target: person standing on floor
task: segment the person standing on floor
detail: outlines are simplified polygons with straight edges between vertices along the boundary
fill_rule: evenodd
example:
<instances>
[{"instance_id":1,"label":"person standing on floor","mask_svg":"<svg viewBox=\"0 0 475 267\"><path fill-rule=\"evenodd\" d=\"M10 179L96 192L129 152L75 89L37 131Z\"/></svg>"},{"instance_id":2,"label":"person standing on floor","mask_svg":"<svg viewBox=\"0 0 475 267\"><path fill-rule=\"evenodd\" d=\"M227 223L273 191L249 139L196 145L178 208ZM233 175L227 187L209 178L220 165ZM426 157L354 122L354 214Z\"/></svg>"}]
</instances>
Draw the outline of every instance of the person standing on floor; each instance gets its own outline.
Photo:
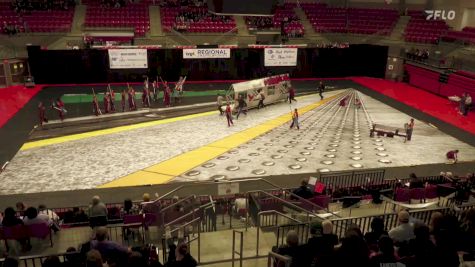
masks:
<instances>
[{"instance_id":1,"label":"person standing on floor","mask_svg":"<svg viewBox=\"0 0 475 267\"><path fill-rule=\"evenodd\" d=\"M66 112L65 106L63 101L58 97L53 103L52 106L53 109L57 110L58 114L59 117L62 122L64 120L64 116L67 111Z\"/></svg>"},{"instance_id":2,"label":"person standing on floor","mask_svg":"<svg viewBox=\"0 0 475 267\"><path fill-rule=\"evenodd\" d=\"M318 92L321 98L322 101L324 97L323 98L323 93L325 89L325 85L324 85L323 81L320 81L319 85L318 86Z\"/></svg>"},{"instance_id":3,"label":"person standing on floor","mask_svg":"<svg viewBox=\"0 0 475 267\"><path fill-rule=\"evenodd\" d=\"M292 129L295 125L298 131L300 129L299 126L299 120L298 122L299 117L297 108L295 108L293 113L292 114L292 122L290 126L290 129Z\"/></svg>"},{"instance_id":4,"label":"person standing on floor","mask_svg":"<svg viewBox=\"0 0 475 267\"><path fill-rule=\"evenodd\" d=\"M93 99L92 103L93 107L93 111L96 117L97 116L101 115L101 112L99 106L98 100L96 94L93 94Z\"/></svg>"},{"instance_id":5,"label":"person standing on floor","mask_svg":"<svg viewBox=\"0 0 475 267\"><path fill-rule=\"evenodd\" d=\"M290 87L288 93L288 97L290 105L292 103L292 99L294 101L298 101L295 98L295 89L292 87Z\"/></svg>"},{"instance_id":6,"label":"person standing on floor","mask_svg":"<svg viewBox=\"0 0 475 267\"><path fill-rule=\"evenodd\" d=\"M228 101L227 103L225 112L228 125L229 128L232 124L234 126L232 118L232 110Z\"/></svg>"},{"instance_id":7,"label":"person standing on floor","mask_svg":"<svg viewBox=\"0 0 475 267\"><path fill-rule=\"evenodd\" d=\"M110 96L109 92L107 92L105 93L104 94L103 104L104 108L104 113L109 113L110 111Z\"/></svg>"},{"instance_id":8,"label":"person standing on floor","mask_svg":"<svg viewBox=\"0 0 475 267\"><path fill-rule=\"evenodd\" d=\"M238 102L238 111L236 119L238 119L240 114L242 113L246 115L247 115L247 109L246 111L247 105L247 104L245 100L244 99L243 95L239 95Z\"/></svg>"},{"instance_id":9,"label":"person standing on floor","mask_svg":"<svg viewBox=\"0 0 475 267\"><path fill-rule=\"evenodd\" d=\"M472 104L472 100L471 96L467 93L465 93L465 100L463 114L465 116L467 116L469 111L471 108Z\"/></svg>"},{"instance_id":10,"label":"person standing on floor","mask_svg":"<svg viewBox=\"0 0 475 267\"><path fill-rule=\"evenodd\" d=\"M259 102L257 106L258 109L263 108L265 107L264 103L265 97L263 90L262 89L259 93Z\"/></svg>"},{"instance_id":11,"label":"person standing on floor","mask_svg":"<svg viewBox=\"0 0 475 267\"><path fill-rule=\"evenodd\" d=\"M113 89L112 90L109 84L110 100L110 108L111 112L115 112L115 93Z\"/></svg>"},{"instance_id":12,"label":"person standing on floor","mask_svg":"<svg viewBox=\"0 0 475 267\"><path fill-rule=\"evenodd\" d=\"M40 101L38 105L39 119L40 122L39 123L40 126L43 126L43 123L47 123L48 121L46 117L46 108L43 103L43 102Z\"/></svg>"},{"instance_id":13,"label":"person standing on floor","mask_svg":"<svg viewBox=\"0 0 475 267\"><path fill-rule=\"evenodd\" d=\"M122 90L121 95L121 102L122 112L125 112L126 102L126 95L125 90Z\"/></svg>"},{"instance_id":14,"label":"person standing on floor","mask_svg":"<svg viewBox=\"0 0 475 267\"><path fill-rule=\"evenodd\" d=\"M159 88L157 88L157 82L155 79L152 84L152 92L151 92L153 95L153 100L154 102L158 102L158 92Z\"/></svg>"},{"instance_id":15,"label":"person standing on floor","mask_svg":"<svg viewBox=\"0 0 475 267\"><path fill-rule=\"evenodd\" d=\"M463 93L460 99L459 106L459 114L463 115L465 113L465 109L466 95L467 94Z\"/></svg>"},{"instance_id":16,"label":"person standing on floor","mask_svg":"<svg viewBox=\"0 0 475 267\"><path fill-rule=\"evenodd\" d=\"M224 113L223 109L222 109L224 98L221 94L218 94L217 99L217 107L220 113L220 115L221 117Z\"/></svg>"},{"instance_id":17,"label":"person standing on floor","mask_svg":"<svg viewBox=\"0 0 475 267\"><path fill-rule=\"evenodd\" d=\"M451 150L446 153L446 156L447 160L451 163L456 163L458 159L458 156L459 150Z\"/></svg>"},{"instance_id":18,"label":"person standing on floor","mask_svg":"<svg viewBox=\"0 0 475 267\"><path fill-rule=\"evenodd\" d=\"M134 89L130 86L128 84L128 99L129 109L130 111L135 110L136 110L135 97L135 93Z\"/></svg>"},{"instance_id":19,"label":"person standing on floor","mask_svg":"<svg viewBox=\"0 0 475 267\"><path fill-rule=\"evenodd\" d=\"M407 124L406 129L406 141L411 141L414 127L414 120L415 119L411 118L409 123Z\"/></svg>"}]
</instances>

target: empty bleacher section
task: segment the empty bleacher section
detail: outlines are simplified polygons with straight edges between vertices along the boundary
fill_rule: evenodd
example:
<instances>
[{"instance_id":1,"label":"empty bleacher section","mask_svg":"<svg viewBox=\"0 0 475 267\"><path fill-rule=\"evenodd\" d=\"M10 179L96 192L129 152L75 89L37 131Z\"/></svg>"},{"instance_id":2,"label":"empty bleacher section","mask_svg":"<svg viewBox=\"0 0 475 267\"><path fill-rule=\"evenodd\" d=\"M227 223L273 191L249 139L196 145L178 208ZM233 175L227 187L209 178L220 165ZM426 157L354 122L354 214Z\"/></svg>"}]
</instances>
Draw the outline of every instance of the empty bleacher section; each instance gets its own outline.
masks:
<instances>
[{"instance_id":1,"label":"empty bleacher section","mask_svg":"<svg viewBox=\"0 0 475 267\"><path fill-rule=\"evenodd\" d=\"M433 44L437 44L442 36L446 34L449 28L445 21L441 20L427 20L425 15L423 11L416 11L412 10L407 12L411 17L405 31L405 41L409 42L424 43Z\"/></svg>"},{"instance_id":2,"label":"empty bleacher section","mask_svg":"<svg viewBox=\"0 0 475 267\"><path fill-rule=\"evenodd\" d=\"M440 78L443 73L428 69L418 66L410 64L406 64L405 67L409 77L409 82L410 84L420 88L445 97L457 95L459 96L466 92L473 94L475 93L475 77L471 76L469 72L457 72L448 74L448 78L447 82L441 82Z\"/></svg>"},{"instance_id":3,"label":"empty bleacher section","mask_svg":"<svg viewBox=\"0 0 475 267\"><path fill-rule=\"evenodd\" d=\"M327 7L326 4L316 3L305 3L301 5L305 12L310 22L313 26L316 32L329 32L344 33L367 34L390 35L399 18L399 14L397 10L391 9L373 9Z\"/></svg>"},{"instance_id":4,"label":"empty bleacher section","mask_svg":"<svg viewBox=\"0 0 475 267\"><path fill-rule=\"evenodd\" d=\"M150 30L150 26L148 5L142 3L134 4L130 3L123 7L113 8L105 7L101 7L99 3L88 3L87 8L85 22L85 27L90 28L104 28L127 29L133 29L136 36L143 36Z\"/></svg>"},{"instance_id":5,"label":"empty bleacher section","mask_svg":"<svg viewBox=\"0 0 475 267\"><path fill-rule=\"evenodd\" d=\"M26 32L44 32L48 33L61 32L68 32L70 31L74 13L74 7L72 6L66 9L55 5L45 10L42 6L40 10L35 7L20 10L16 9L14 10L10 2L0 2L0 32L4 34L12 34Z\"/></svg>"},{"instance_id":6,"label":"empty bleacher section","mask_svg":"<svg viewBox=\"0 0 475 267\"><path fill-rule=\"evenodd\" d=\"M266 30L270 29L282 31L286 35L290 37L301 37L305 34L304 28L294 10L296 7L296 3L285 3L284 6L276 8L275 13L273 17L262 17L258 16L248 17L245 18L246 24L249 30Z\"/></svg>"},{"instance_id":7,"label":"empty bleacher section","mask_svg":"<svg viewBox=\"0 0 475 267\"><path fill-rule=\"evenodd\" d=\"M161 7L161 14L162 28L164 32L178 31L183 32L197 33L208 32L221 33L233 31L237 31L235 22L233 17L229 16L219 16L209 13L207 7L185 6L178 7Z\"/></svg>"},{"instance_id":8,"label":"empty bleacher section","mask_svg":"<svg viewBox=\"0 0 475 267\"><path fill-rule=\"evenodd\" d=\"M444 35L442 39L445 41L449 42L453 42L458 40L461 41L466 44L475 44L475 27L465 27L460 31L448 31L446 35Z\"/></svg>"}]
</instances>

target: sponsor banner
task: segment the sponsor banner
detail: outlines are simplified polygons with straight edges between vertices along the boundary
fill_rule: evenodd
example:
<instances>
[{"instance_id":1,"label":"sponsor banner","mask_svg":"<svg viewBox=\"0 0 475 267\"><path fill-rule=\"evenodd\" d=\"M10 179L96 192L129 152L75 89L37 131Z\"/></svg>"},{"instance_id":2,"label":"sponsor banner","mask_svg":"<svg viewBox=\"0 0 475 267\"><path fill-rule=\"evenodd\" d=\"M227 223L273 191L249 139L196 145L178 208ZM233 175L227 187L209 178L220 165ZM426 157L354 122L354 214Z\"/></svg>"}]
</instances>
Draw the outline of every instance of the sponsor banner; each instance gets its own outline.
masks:
<instances>
[{"instance_id":1,"label":"sponsor banner","mask_svg":"<svg viewBox=\"0 0 475 267\"><path fill-rule=\"evenodd\" d=\"M264 60L265 66L296 66L297 64L297 58L298 48L265 48L264 55Z\"/></svg>"},{"instance_id":2,"label":"sponsor banner","mask_svg":"<svg viewBox=\"0 0 475 267\"><path fill-rule=\"evenodd\" d=\"M183 49L183 58L186 59L199 59L218 58L230 58L230 49L228 48L211 48L209 49Z\"/></svg>"},{"instance_id":3,"label":"sponsor banner","mask_svg":"<svg viewBox=\"0 0 475 267\"><path fill-rule=\"evenodd\" d=\"M133 69L148 68L147 53L147 49L108 49L109 57L110 69Z\"/></svg>"}]
</instances>

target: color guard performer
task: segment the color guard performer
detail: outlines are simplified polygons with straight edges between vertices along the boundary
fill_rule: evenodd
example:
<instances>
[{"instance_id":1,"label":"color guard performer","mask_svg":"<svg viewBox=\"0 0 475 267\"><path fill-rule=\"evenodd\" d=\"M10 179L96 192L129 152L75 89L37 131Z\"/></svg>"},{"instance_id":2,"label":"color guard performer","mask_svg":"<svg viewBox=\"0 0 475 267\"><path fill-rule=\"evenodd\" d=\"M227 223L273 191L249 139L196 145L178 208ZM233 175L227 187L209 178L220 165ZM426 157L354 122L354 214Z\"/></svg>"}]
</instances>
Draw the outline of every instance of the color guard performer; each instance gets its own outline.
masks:
<instances>
[{"instance_id":1,"label":"color guard performer","mask_svg":"<svg viewBox=\"0 0 475 267\"><path fill-rule=\"evenodd\" d=\"M125 112L126 102L126 94L125 90L122 90L121 95L121 102L122 112Z\"/></svg>"},{"instance_id":2,"label":"color guard performer","mask_svg":"<svg viewBox=\"0 0 475 267\"><path fill-rule=\"evenodd\" d=\"M169 107L170 105L171 91L169 87L167 82L162 80L162 82L164 89L164 93L163 102L166 107Z\"/></svg>"},{"instance_id":3,"label":"color guard performer","mask_svg":"<svg viewBox=\"0 0 475 267\"><path fill-rule=\"evenodd\" d=\"M154 91L150 92L153 94L153 100L154 102L158 102L158 97L159 89L157 85L158 85L156 80L154 80L152 84L152 90Z\"/></svg>"},{"instance_id":4,"label":"color guard performer","mask_svg":"<svg viewBox=\"0 0 475 267\"><path fill-rule=\"evenodd\" d=\"M128 88L128 99L129 109L130 111L135 110L137 109L135 101L135 92L133 88L127 84Z\"/></svg>"},{"instance_id":5,"label":"color guard performer","mask_svg":"<svg viewBox=\"0 0 475 267\"><path fill-rule=\"evenodd\" d=\"M150 101L149 90L149 86L148 77L144 82L144 87L142 95L142 101L143 107L150 107Z\"/></svg>"},{"instance_id":6,"label":"color guard performer","mask_svg":"<svg viewBox=\"0 0 475 267\"><path fill-rule=\"evenodd\" d=\"M53 109L57 110L58 114L59 117L62 122L64 120L64 116L67 111L64 107L65 106L61 99L59 97L53 102L52 107Z\"/></svg>"},{"instance_id":7,"label":"color guard performer","mask_svg":"<svg viewBox=\"0 0 475 267\"><path fill-rule=\"evenodd\" d=\"M99 107L99 105L97 97L95 93L94 89L92 89L93 95L93 99L92 103L93 107L93 112L95 115L96 116L102 115L102 113Z\"/></svg>"},{"instance_id":8,"label":"color guard performer","mask_svg":"<svg viewBox=\"0 0 475 267\"><path fill-rule=\"evenodd\" d=\"M229 128L231 125L234 126L232 118L232 112L229 101L228 100L226 107L225 112L228 125Z\"/></svg>"},{"instance_id":9,"label":"color guard performer","mask_svg":"<svg viewBox=\"0 0 475 267\"><path fill-rule=\"evenodd\" d=\"M46 108L43 103L43 102L40 101L38 105L39 119L40 123L38 124L41 126L43 126L43 123L47 123L48 121L46 117Z\"/></svg>"},{"instance_id":10,"label":"color guard performer","mask_svg":"<svg viewBox=\"0 0 475 267\"><path fill-rule=\"evenodd\" d=\"M104 95L103 103L104 107L104 113L109 113L110 111L110 96L109 92L105 92Z\"/></svg>"},{"instance_id":11,"label":"color guard performer","mask_svg":"<svg viewBox=\"0 0 475 267\"><path fill-rule=\"evenodd\" d=\"M115 112L115 93L113 89L112 90L109 83L108 87L110 95L110 107L112 112Z\"/></svg>"}]
</instances>

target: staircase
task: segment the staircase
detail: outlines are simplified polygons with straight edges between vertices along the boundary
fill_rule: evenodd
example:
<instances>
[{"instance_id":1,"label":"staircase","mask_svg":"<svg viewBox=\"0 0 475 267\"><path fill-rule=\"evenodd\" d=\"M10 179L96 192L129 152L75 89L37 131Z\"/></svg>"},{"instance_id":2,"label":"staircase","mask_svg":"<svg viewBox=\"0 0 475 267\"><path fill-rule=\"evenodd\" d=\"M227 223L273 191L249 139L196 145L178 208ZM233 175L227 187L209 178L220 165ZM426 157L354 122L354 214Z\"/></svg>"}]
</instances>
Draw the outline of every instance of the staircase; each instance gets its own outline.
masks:
<instances>
[{"instance_id":1,"label":"staircase","mask_svg":"<svg viewBox=\"0 0 475 267\"><path fill-rule=\"evenodd\" d=\"M249 36L250 34L246 24L245 20L243 16L233 16L234 19L236 23L236 27L238 31L238 35L243 36Z\"/></svg>"},{"instance_id":2,"label":"staircase","mask_svg":"<svg viewBox=\"0 0 475 267\"><path fill-rule=\"evenodd\" d=\"M149 8L150 29L150 35L153 36L163 36L163 32L162 28L161 19L160 7L159 6L151 5Z\"/></svg>"},{"instance_id":3,"label":"staircase","mask_svg":"<svg viewBox=\"0 0 475 267\"><path fill-rule=\"evenodd\" d=\"M87 6L83 5L77 5L75 8L74 16L71 28L71 30L70 34L73 35L81 35L82 33L82 27L85 21L86 11Z\"/></svg>"},{"instance_id":4,"label":"staircase","mask_svg":"<svg viewBox=\"0 0 475 267\"><path fill-rule=\"evenodd\" d=\"M401 16L398 21L393 30L389 38L391 40L400 41L403 39L403 35L408 24L410 19L410 16Z\"/></svg>"},{"instance_id":5,"label":"staircase","mask_svg":"<svg viewBox=\"0 0 475 267\"><path fill-rule=\"evenodd\" d=\"M294 10L300 21L304 27L305 33L305 35L316 35L316 33L312 25L308 19L305 13L301 8L298 7L294 9Z\"/></svg>"}]
</instances>

